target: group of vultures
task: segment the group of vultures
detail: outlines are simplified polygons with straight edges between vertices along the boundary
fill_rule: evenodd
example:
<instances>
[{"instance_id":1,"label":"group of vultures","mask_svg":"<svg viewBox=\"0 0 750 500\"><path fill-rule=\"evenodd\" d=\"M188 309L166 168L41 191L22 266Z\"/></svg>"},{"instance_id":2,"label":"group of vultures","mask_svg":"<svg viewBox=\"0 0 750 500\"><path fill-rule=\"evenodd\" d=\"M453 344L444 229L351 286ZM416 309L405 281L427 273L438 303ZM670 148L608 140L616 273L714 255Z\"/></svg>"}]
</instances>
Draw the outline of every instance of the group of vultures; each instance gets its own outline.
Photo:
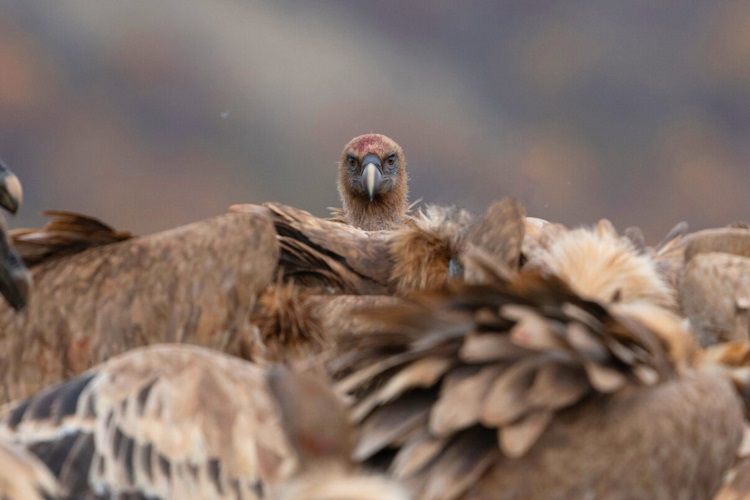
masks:
<instances>
[{"instance_id":1,"label":"group of vultures","mask_svg":"<svg viewBox=\"0 0 750 500\"><path fill-rule=\"evenodd\" d=\"M741 223L691 233L681 222L660 242L648 242L636 226L619 231L607 220L577 228L527 216L521 203L509 197L495 202L479 215L460 208L409 203L405 154L397 143L379 134L353 138L342 152L337 179L341 205L328 219L276 203L232 205L226 214L144 237L117 230L95 218L64 211L51 212L43 229L0 229L0 441L0 499L257 499L292 500L508 499L750 499L750 228ZM0 206L12 213L22 207L21 183L8 167L0 162Z\"/></svg>"}]
</instances>

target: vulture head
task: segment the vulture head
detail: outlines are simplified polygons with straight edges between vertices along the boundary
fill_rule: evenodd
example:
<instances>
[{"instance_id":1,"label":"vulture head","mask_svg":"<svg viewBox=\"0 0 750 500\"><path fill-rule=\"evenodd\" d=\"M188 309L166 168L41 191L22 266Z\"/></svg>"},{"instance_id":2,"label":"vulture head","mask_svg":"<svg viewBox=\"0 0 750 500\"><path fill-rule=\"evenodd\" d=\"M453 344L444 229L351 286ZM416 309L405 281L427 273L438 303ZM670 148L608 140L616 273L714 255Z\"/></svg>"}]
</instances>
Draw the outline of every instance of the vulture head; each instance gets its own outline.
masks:
<instances>
[{"instance_id":1,"label":"vulture head","mask_svg":"<svg viewBox=\"0 0 750 500\"><path fill-rule=\"evenodd\" d=\"M21 184L18 178L1 159L0 162L0 206L12 213L15 214L22 202L22 189Z\"/></svg>"},{"instance_id":2,"label":"vulture head","mask_svg":"<svg viewBox=\"0 0 750 500\"><path fill-rule=\"evenodd\" d=\"M4 219L0 215L0 291L10 305L17 310L23 309L26 305L31 282L30 273L15 250L9 236ZM22 201L22 188L17 176L0 160L0 206L13 213L17 211Z\"/></svg>"},{"instance_id":3,"label":"vulture head","mask_svg":"<svg viewBox=\"0 0 750 500\"><path fill-rule=\"evenodd\" d=\"M380 230L393 229L401 223L408 209L408 190L406 168L406 160L402 149L395 141L383 135L377 134L367 134L353 138L345 147L342 153L339 171L338 188L343 207L344 220L350 224L365 230Z\"/></svg>"}]
</instances>

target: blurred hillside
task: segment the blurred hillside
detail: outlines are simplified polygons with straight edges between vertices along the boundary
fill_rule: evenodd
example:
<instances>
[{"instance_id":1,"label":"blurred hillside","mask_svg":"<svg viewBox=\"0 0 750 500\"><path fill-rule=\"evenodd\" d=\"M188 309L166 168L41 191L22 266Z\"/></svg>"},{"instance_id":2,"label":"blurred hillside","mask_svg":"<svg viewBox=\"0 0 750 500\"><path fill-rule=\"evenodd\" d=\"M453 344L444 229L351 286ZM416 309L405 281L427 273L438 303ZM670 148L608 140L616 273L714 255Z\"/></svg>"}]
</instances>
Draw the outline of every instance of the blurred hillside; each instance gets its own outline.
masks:
<instances>
[{"instance_id":1,"label":"blurred hillside","mask_svg":"<svg viewBox=\"0 0 750 500\"><path fill-rule=\"evenodd\" d=\"M278 200L325 216L328 206L338 206L334 178L340 149L354 135L377 131L394 137L407 151L413 198L463 205L478 212L501 195L516 195L533 215L569 224L590 223L607 216L620 228L640 224L653 241L683 218L695 229L750 218L750 2L703 1L686 8L676 0L601 2L590 0L464 3L443 1L281 2L169 0L142 2L25 0L0 4L0 155L25 183L25 206L10 226L39 226L43 208L70 209L99 216L119 227L144 234L223 212L230 203Z\"/></svg>"}]
</instances>

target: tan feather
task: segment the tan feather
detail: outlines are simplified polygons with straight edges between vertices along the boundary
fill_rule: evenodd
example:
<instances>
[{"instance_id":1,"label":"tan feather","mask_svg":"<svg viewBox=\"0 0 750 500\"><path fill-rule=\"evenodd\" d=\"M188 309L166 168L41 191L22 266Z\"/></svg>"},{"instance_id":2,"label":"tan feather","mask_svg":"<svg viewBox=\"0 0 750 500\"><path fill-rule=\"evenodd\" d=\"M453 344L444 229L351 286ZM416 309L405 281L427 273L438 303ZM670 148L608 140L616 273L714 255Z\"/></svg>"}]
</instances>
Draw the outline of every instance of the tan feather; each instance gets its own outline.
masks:
<instances>
[{"instance_id":1,"label":"tan feather","mask_svg":"<svg viewBox=\"0 0 750 500\"><path fill-rule=\"evenodd\" d=\"M407 441L396 457L391 467L391 471L395 477L409 477L416 474L433 460L446 446L448 439L437 439L425 432L416 435L411 439Z\"/></svg>"},{"instance_id":2,"label":"tan feather","mask_svg":"<svg viewBox=\"0 0 750 500\"><path fill-rule=\"evenodd\" d=\"M531 404L526 395L533 383L536 371L541 363L540 359L533 358L519 362L502 373L494 382L488 392L485 400L482 405L480 417L480 422L489 427L500 427L509 423L518 418L531 408Z\"/></svg>"},{"instance_id":3,"label":"tan feather","mask_svg":"<svg viewBox=\"0 0 750 500\"><path fill-rule=\"evenodd\" d=\"M426 424L430 408L430 401L427 394L416 393L410 397L397 400L386 406L381 407L372 412L367 420L361 424L361 437L353 455L356 460L364 461L385 448L395 440L400 440L406 435Z\"/></svg>"},{"instance_id":4,"label":"tan feather","mask_svg":"<svg viewBox=\"0 0 750 500\"><path fill-rule=\"evenodd\" d=\"M505 455L511 458L519 458L526 454L551 422L553 417L553 412L536 411L522 417L517 421L508 425L504 426L498 430L498 438L501 449Z\"/></svg>"},{"instance_id":5,"label":"tan feather","mask_svg":"<svg viewBox=\"0 0 750 500\"><path fill-rule=\"evenodd\" d=\"M467 337L459 352L460 360L470 363L478 363L504 360L509 361L518 360L531 354L531 350L522 348L515 342L509 338L491 334L483 334L471 333Z\"/></svg>"},{"instance_id":6,"label":"tan feather","mask_svg":"<svg viewBox=\"0 0 750 500\"><path fill-rule=\"evenodd\" d=\"M603 219L594 230L582 228L564 232L551 241L543 251L538 252L528 260L525 267L549 272L559 277L581 296L605 304L616 302L630 302L640 300L648 300L667 308L675 306L674 293L659 274L651 257L640 253L635 249L627 238L620 237L610 222Z\"/></svg>"},{"instance_id":7,"label":"tan feather","mask_svg":"<svg viewBox=\"0 0 750 500\"><path fill-rule=\"evenodd\" d=\"M58 482L42 462L19 446L0 440L0 498L7 500L46 500L62 498L62 490Z\"/></svg>"},{"instance_id":8,"label":"tan feather","mask_svg":"<svg viewBox=\"0 0 750 500\"><path fill-rule=\"evenodd\" d=\"M447 437L462 429L479 422L483 403L492 384L502 372L502 368L497 366L489 366L482 368L466 368L452 372L445 380L441 388L441 393L430 414L429 429L433 436L442 437Z\"/></svg>"}]
</instances>

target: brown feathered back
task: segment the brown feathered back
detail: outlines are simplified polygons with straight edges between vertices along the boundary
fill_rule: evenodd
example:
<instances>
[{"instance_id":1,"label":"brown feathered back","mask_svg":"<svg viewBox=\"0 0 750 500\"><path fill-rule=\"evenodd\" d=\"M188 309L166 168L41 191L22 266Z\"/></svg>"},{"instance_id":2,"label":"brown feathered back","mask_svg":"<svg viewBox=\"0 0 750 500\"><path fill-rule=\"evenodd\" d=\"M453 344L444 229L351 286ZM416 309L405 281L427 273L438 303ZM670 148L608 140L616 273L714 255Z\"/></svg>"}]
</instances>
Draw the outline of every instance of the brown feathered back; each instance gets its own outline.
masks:
<instances>
[{"instance_id":1,"label":"brown feathered back","mask_svg":"<svg viewBox=\"0 0 750 500\"><path fill-rule=\"evenodd\" d=\"M33 269L35 284L33 300L22 314L0 311L0 402L27 396L53 382L68 378L116 354L133 348L158 342L182 342L202 345L228 352L237 352L238 339L253 335L254 327L249 323L255 299L271 280L278 261L278 247L273 226L264 214L228 214L160 233L133 239L114 245L92 248L71 256L41 263Z\"/></svg>"},{"instance_id":2,"label":"brown feathered back","mask_svg":"<svg viewBox=\"0 0 750 500\"><path fill-rule=\"evenodd\" d=\"M463 286L443 293L426 295L411 305L372 311L370 319L381 328L367 336L353 336L340 342L340 352L329 365L339 379L338 390L353 397L352 418L363 431L354 457L375 464L385 463L391 473L415 490L418 498L442 499L465 498L677 498L684 495L705 498L718 489L722 474L731 463L741 433L742 419L738 400L730 382L720 375L690 371L681 375L668 354L675 349L669 344L686 336L678 321L659 318L671 331L663 339L635 317L609 312L597 304L580 299L559 280L534 273L523 273L507 285Z\"/></svg>"}]
</instances>

